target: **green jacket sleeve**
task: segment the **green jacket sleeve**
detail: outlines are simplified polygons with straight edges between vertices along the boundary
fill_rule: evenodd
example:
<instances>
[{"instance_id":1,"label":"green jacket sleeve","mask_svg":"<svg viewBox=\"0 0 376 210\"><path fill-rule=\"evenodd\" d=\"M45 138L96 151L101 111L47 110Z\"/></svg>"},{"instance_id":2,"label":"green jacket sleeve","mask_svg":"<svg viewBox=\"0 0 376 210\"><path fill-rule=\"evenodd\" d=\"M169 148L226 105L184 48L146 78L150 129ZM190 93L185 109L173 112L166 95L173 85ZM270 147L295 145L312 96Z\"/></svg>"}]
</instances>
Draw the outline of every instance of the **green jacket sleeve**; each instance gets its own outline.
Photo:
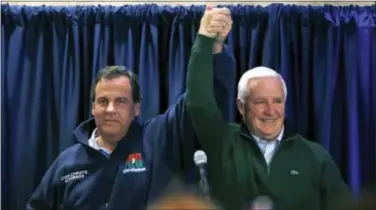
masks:
<instances>
[{"instance_id":1,"label":"green jacket sleeve","mask_svg":"<svg viewBox=\"0 0 376 210\"><path fill-rule=\"evenodd\" d=\"M349 203L353 203L354 199L350 190L345 183L340 172L340 171L335 163L327 152L323 156L322 168L321 181L321 197L323 205L323 210L329 210L334 207L344 202Z\"/></svg>"},{"instance_id":2,"label":"green jacket sleeve","mask_svg":"<svg viewBox=\"0 0 376 210\"><path fill-rule=\"evenodd\" d=\"M200 143L203 148L208 154L208 156L214 155L221 150L224 146L225 141L223 141L224 137L228 134L229 130L228 124L224 119L214 97L213 72L213 57L212 52L214 39L198 34L194 44L191 50L190 59L188 64L187 83L187 109L193 123L194 128Z\"/></svg>"}]
</instances>

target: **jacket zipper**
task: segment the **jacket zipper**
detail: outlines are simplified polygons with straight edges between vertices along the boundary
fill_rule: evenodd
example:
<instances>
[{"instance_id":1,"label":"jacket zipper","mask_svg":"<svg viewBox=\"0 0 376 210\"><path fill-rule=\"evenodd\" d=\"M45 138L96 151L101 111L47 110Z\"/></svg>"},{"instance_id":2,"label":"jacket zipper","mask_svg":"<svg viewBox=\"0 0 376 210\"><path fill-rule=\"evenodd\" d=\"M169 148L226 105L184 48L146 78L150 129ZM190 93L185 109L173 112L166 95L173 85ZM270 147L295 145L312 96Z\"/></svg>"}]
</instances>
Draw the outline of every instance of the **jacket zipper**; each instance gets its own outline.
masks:
<instances>
[{"instance_id":1,"label":"jacket zipper","mask_svg":"<svg viewBox=\"0 0 376 210\"><path fill-rule=\"evenodd\" d=\"M283 142L289 141L295 138L297 136L294 136L290 137L281 141L282 142L278 145L277 146L271 159L269 165L268 164L265 159L264 157L264 162L267 168L268 175L268 179L270 175L270 167L272 163L275 156L279 150L279 148L285 143ZM244 137L245 137L250 140L255 141L255 140L248 136L242 133L239 133Z\"/></svg>"},{"instance_id":2,"label":"jacket zipper","mask_svg":"<svg viewBox=\"0 0 376 210\"><path fill-rule=\"evenodd\" d=\"M281 142L281 143L277 145L277 147L274 152L273 156L271 157L269 165L267 163L268 173L268 179L270 176L270 167L272 164L274 158L282 145L287 141L289 141L296 137L297 136L293 136L293 137L288 138L282 141Z\"/></svg>"}]
</instances>

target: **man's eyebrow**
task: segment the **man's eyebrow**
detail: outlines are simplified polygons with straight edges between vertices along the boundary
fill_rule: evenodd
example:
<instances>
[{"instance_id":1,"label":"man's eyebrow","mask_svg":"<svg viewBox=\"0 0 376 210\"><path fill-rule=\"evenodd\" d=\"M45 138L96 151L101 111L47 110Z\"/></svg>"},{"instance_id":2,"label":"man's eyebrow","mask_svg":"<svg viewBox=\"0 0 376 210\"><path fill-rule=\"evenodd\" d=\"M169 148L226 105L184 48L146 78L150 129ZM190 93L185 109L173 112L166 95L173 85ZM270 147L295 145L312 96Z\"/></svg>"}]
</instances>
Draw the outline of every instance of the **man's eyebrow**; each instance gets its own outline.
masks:
<instances>
[{"instance_id":1,"label":"man's eyebrow","mask_svg":"<svg viewBox=\"0 0 376 210\"><path fill-rule=\"evenodd\" d=\"M263 97L255 97L254 100L265 100L267 98Z\"/></svg>"},{"instance_id":2,"label":"man's eyebrow","mask_svg":"<svg viewBox=\"0 0 376 210\"><path fill-rule=\"evenodd\" d=\"M118 99L123 100L129 101L127 100L130 100L126 97L118 97L117 100L120 100Z\"/></svg>"}]
</instances>

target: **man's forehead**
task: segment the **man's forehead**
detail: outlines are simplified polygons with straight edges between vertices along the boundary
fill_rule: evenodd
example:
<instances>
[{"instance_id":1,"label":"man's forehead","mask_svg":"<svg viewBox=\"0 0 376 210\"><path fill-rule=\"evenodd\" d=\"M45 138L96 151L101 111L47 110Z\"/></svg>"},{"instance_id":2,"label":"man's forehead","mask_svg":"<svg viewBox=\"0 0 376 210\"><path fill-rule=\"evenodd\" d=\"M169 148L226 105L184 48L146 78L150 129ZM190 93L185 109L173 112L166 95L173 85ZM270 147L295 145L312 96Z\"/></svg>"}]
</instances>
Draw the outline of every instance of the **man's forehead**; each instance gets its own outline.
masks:
<instances>
[{"instance_id":1,"label":"man's forehead","mask_svg":"<svg viewBox=\"0 0 376 210\"><path fill-rule=\"evenodd\" d=\"M282 80L278 77L262 77L258 78L255 78L250 80L247 87L249 96L253 98L275 97L277 98L284 97L284 90Z\"/></svg>"},{"instance_id":2,"label":"man's forehead","mask_svg":"<svg viewBox=\"0 0 376 210\"><path fill-rule=\"evenodd\" d=\"M96 87L96 91L109 91L113 92L115 91L124 92L129 92L131 89L131 85L129 79L126 77L118 77L120 78L106 79L102 79L97 83Z\"/></svg>"},{"instance_id":3,"label":"man's forehead","mask_svg":"<svg viewBox=\"0 0 376 210\"><path fill-rule=\"evenodd\" d=\"M129 98L132 93L130 84L126 77L122 78L108 79L104 79L98 82L95 92L97 98L101 97L110 98L121 98L121 97L125 98Z\"/></svg>"},{"instance_id":4,"label":"man's forehead","mask_svg":"<svg viewBox=\"0 0 376 210\"><path fill-rule=\"evenodd\" d=\"M97 97L97 99L101 99L114 100L129 100L129 97L125 95L118 95L102 94L98 94Z\"/></svg>"}]
</instances>

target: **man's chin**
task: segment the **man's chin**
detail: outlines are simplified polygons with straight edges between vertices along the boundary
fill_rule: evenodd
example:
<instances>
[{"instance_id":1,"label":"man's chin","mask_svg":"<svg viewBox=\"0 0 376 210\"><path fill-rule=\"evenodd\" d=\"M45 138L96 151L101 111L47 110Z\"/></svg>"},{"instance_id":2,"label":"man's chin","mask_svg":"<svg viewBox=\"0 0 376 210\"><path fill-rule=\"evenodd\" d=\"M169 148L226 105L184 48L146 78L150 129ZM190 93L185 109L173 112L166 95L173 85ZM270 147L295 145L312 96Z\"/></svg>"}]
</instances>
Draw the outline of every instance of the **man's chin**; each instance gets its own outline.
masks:
<instances>
[{"instance_id":1,"label":"man's chin","mask_svg":"<svg viewBox=\"0 0 376 210\"><path fill-rule=\"evenodd\" d=\"M103 125L102 130L103 135L112 136L116 136L120 134L120 133L119 129L116 129L112 127L108 128L107 129L105 125L104 127Z\"/></svg>"},{"instance_id":2,"label":"man's chin","mask_svg":"<svg viewBox=\"0 0 376 210\"><path fill-rule=\"evenodd\" d=\"M107 120L103 122L103 126L116 126L120 123L118 121L112 120Z\"/></svg>"},{"instance_id":3,"label":"man's chin","mask_svg":"<svg viewBox=\"0 0 376 210\"><path fill-rule=\"evenodd\" d=\"M267 139L273 139L277 137L280 131L281 130L275 131L277 130L270 131L272 130L264 130L260 132L263 137Z\"/></svg>"}]
</instances>

